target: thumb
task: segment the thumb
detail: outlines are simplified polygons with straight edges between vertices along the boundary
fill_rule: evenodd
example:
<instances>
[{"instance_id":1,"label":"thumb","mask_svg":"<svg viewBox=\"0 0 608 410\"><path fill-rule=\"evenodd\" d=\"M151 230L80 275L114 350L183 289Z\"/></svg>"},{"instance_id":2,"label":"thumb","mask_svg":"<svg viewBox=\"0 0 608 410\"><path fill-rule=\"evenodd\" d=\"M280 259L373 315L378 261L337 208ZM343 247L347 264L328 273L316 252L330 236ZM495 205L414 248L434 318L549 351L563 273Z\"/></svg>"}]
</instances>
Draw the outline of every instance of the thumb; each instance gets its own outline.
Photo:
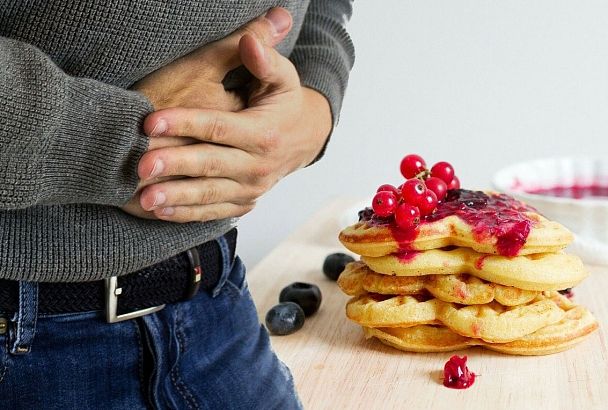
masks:
<instances>
[{"instance_id":1,"label":"thumb","mask_svg":"<svg viewBox=\"0 0 608 410\"><path fill-rule=\"evenodd\" d=\"M250 72L255 77L264 85L271 85L276 87L289 89L300 86L300 80L294 65L286 58L273 48L263 45L259 40L252 36L245 34L240 40L239 44L240 58L243 64Z\"/></svg>"},{"instance_id":2,"label":"thumb","mask_svg":"<svg viewBox=\"0 0 608 410\"><path fill-rule=\"evenodd\" d=\"M287 35L291 29L292 25L292 18L289 12L283 8L277 7L269 10L266 14L255 19L244 25L226 37L204 47L202 57L207 61L211 61L214 66L222 67L221 71L224 75L229 71L236 68L241 65L241 60L239 54L239 41L245 35L249 35L255 37L265 45L269 47L273 47L280 43Z\"/></svg>"}]
</instances>

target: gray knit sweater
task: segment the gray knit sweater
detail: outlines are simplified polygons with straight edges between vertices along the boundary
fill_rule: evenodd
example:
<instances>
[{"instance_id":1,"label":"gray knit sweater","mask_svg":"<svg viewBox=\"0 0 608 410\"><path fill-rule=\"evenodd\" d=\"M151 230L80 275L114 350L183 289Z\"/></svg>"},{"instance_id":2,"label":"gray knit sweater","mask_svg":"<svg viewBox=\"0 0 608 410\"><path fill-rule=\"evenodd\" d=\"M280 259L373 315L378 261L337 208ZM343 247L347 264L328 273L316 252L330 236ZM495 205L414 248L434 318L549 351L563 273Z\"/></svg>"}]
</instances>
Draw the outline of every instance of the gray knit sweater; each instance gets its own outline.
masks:
<instances>
[{"instance_id":1,"label":"gray knit sweater","mask_svg":"<svg viewBox=\"0 0 608 410\"><path fill-rule=\"evenodd\" d=\"M119 209L133 196L138 183L137 164L149 144L141 129L142 119L154 109L146 97L129 89L138 79L205 44L223 37L274 6L287 7L294 19L294 30L277 48L290 58L298 70L303 84L319 91L328 98L336 122L355 52L344 26L352 12L350 0L104 0L0 0L0 278L36 281L84 281L124 274L143 268L224 233L234 225L235 220L222 220L205 223L177 223L137 218Z\"/></svg>"}]
</instances>

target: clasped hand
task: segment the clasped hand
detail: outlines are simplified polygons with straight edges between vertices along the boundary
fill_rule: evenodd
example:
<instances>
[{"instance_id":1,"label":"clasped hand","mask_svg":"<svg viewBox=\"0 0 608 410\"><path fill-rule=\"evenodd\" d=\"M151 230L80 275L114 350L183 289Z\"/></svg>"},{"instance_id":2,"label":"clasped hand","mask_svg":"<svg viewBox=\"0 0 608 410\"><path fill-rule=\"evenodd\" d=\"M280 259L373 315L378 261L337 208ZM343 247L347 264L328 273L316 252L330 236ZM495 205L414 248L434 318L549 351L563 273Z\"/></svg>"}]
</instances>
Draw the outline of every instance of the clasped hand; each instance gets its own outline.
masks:
<instances>
[{"instance_id":1,"label":"clasped hand","mask_svg":"<svg viewBox=\"0 0 608 410\"><path fill-rule=\"evenodd\" d=\"M288 174L309 164L320 151L331 129L331 113L327 99L316 91L302 86L294 65L272 47L286 36L292 25L291 17L285 9L275 8L223 39L205 46L152 73L132 87L148 97L157 110L144 120L144 131L150 138L149 150L141 157L138 168L140 183L135 195L122 209L136 216L178 222L205 221L243 215L253 209L257 199ZM223 89L222 80L227 72L243 64L254 77L245 98Z\"/></svg>"}]
</instances>

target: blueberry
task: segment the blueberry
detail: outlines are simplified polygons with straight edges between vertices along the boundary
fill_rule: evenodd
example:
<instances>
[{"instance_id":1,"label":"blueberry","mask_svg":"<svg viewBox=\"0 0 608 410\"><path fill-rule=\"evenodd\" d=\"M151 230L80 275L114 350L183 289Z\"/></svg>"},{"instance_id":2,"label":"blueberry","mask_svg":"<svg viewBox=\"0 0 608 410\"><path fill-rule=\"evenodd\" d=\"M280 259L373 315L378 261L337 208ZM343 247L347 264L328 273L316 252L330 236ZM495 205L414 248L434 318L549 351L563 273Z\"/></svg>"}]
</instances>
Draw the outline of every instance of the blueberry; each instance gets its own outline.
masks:
<instances>
[{"instance_id":1,"label":"blueberry","mask_svg":"<svg viewBox=\"0 0 608 410\"><path fill-rule=\"evenodd\" d=\"M286 335L291 334L302 328L305 320L305 314L301 307L295 303L291 302L283 302L274 306L267 312L265 320L267 329L274 335Z\"/></svg>"},{"instance_id":2,"label":"blueberry","mask_svg":"<svg viewBox=\"0 0 608 410\"><path fill-rule=\"evenodd\" d=\"M282 289L279 298L279 302L293 302L299 305L305 313L305 316L309 316L315 313L318 309L321 303L322 297L319 287L313 284L299 282L295 282Z\"/></svg>"},{"instance_id":3,"label":"blueberry","mask_svg":"<svg viewBox=\"0 0 608 410\"><path fill-rule=\"evenodd\" d=\"M352 256L342 253L335 253L327 256L324 262L323 267L323 271L326 276L332 280L336 281L345 268L346 264L354 261L354 258Z\"/></svg>"}]
</instances>

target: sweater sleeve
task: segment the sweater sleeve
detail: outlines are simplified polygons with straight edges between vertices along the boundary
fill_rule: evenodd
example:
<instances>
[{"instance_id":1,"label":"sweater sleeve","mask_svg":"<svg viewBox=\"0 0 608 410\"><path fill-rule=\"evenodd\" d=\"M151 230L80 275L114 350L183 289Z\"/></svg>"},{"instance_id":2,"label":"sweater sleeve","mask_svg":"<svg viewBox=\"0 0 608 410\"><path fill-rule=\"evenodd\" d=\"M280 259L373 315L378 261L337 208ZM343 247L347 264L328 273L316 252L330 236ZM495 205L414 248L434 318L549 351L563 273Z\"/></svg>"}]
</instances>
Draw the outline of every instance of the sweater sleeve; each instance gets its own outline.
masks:
<instances>
[{"instance_id":1,"label":"sweater sleeve","mask_svg":"<svg viewBox=\"0 0 608 410\"><path fill-rule=\"evenodd\" d=\"M354 63L355 56L354 47L345 27L352 14L352 0L311 0L300 34L290 58L294 64L300 76L302 85L316 90L322 94L328 99L332 113L333 122L330 137L338 119L350 72ZM315 159L311 164L319 160L324 153L329 139L329 135L326 143Z\"/></svg>"},{"instance_id":2,"label":"sweater sleeve","mask_svg":"<svg viewBox=\"0 0 608 410\"><path fill-rule=\"evenodd\" d=\"M147 149L149 140L140 127L144 117L154 109L145 95L90 79L68 76L51 59L35 46L0 36L0 209L18 209L40 204L90 203L121 206L130 199L138 185L137 166L139 159Z\"/></svg>"}]
</instances>

